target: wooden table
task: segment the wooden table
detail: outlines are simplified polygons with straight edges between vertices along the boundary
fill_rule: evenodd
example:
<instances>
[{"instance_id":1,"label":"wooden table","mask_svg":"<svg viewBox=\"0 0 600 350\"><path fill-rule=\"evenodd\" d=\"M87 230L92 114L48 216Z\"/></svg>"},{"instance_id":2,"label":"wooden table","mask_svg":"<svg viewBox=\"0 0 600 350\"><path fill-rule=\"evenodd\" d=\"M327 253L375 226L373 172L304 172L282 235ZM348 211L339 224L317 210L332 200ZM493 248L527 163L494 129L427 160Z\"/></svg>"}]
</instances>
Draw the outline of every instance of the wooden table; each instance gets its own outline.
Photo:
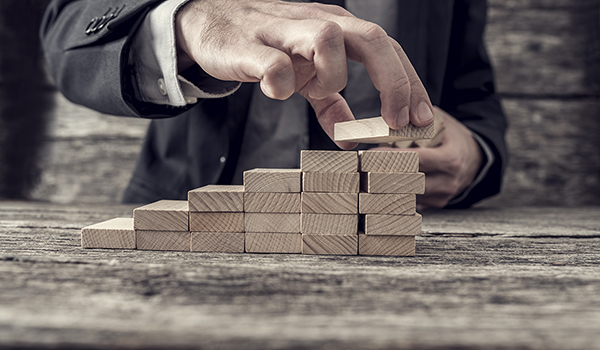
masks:
<instances>
[{"instance_id":1,"label":"wooden table","mask_svg":"<svg viewBox=\"0 0 600 350\"><path fill-rule=\"evenodd\" d=\"M303 256L299 255L221 254L80 249L80 227L117 216L131 216L132 206L80 206L0 201L0 347L37 348L129 348L336 349L380 349L403 348L421 349L506 348L533 349L600 349L600 208L521 208L426 212L423 221L423 236L418 238L416 258Z\"/></svg>"}]
</instances>

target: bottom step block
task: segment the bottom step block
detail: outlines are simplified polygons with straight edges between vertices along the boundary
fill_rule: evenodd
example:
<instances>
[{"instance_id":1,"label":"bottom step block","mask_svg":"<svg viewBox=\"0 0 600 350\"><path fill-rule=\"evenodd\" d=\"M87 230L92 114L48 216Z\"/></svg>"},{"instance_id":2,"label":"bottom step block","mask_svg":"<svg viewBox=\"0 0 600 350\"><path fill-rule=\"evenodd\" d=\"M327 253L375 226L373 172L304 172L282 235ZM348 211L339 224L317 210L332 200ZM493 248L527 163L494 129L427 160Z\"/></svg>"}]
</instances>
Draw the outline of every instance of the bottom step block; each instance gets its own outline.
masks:
<instances>
[{"instance_id":1,"label":"bottom step block","mask_svg":"<svg viewBox=\"0 0 600 350\"><path fill-rule=\"evenodd\" d=\"M144 250L173 251L190 251L190 232L182 231L154 231L138 230L136 233L136 237L137 249Z\"/></svg>"},{"instance_id":2,"label":"bottom step block","mask_svg":"<svg viewBox=\"0 0 600 350\"><path fill-rule=\"evenodd\" d=\"M223 233L225 232L191 232L191 251L200 252L212 252L235 253L243 253L245 250L245 236L243 232Z\"/></svg>"},{"instance_id":3,"label":"bottom step block","mask_svg":"<svg viewBox=\"0 0 600 350\"><path fill-rule=\"evenodd\" d=\"M81 244L82 248L100 248L123 249L136 249L136 236L133 226L133 218L115 218L106 221L82 228L81 233Z\"/></svg>"},{"instance_id":4,"label":"bottom step block","mask_svg":"<svg viewBox=\"0 0 600 350\"><path fill-rule=\"evenodd\" d=\"M246 232L245 237L245 250L249 253L285 253L298 254L302 253L302 235L299 233L279 233L257 232Z\"/></svg>"},{"instance_id":5,"label":"bottom step block","mask_svg":"<svg viewBox=\"0 0 600 350\"><path fill-rule=\"evenodd\" d=\"M334 255L357 255L358 243L358 235L330 235L308 234L302 234L303 242L303 254Z\"/></svg>"},{"instance_id":6,"label":"bottom step block","mask_svg":"<svg viewBox=\"0 0 600 350\"><path fill-rule=\"evenodd\" d=\"M415 256L415 236L393 236L371 235L360 234L359 237L358 251L359 255L390 256Z\"/></svg>"}]
</instances>

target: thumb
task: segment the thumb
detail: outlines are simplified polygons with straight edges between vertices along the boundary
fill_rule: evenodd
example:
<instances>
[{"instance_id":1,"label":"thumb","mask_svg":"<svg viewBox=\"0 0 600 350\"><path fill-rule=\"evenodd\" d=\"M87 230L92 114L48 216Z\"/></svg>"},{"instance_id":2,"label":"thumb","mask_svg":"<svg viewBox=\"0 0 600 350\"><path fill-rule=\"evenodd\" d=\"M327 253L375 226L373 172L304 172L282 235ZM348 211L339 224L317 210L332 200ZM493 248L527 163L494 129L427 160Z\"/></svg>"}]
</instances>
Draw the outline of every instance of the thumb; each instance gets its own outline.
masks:
<instances>
[{"instance_id":1,"label":"thumb","mask_svg":"<svg viewBox=\"0 0 600 350\"><path fill-rule=\"evenodd\" d=\"M349 150L352 149L358 145L358 143L348 142L335 142L334 138L334 124L336 123L355 120L355 119L346 101L339 93L335 93L326 97L323 99L313 99L308 96L304 96L309 102L313 108L320 125L327 134L336 144L339 147L345 150Z\"/></svg>"}]
</instances>

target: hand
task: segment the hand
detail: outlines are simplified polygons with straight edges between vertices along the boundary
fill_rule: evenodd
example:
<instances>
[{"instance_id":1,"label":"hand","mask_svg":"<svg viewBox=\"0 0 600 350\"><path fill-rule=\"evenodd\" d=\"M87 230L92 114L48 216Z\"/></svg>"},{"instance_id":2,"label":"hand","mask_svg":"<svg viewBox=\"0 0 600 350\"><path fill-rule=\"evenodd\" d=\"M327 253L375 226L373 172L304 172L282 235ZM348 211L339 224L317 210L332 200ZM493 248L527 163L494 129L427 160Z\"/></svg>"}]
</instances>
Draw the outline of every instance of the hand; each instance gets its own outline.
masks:
<instances>
[{"instance_id":1,"label":"hand","mask_svg":"<svg viewBox=\"0 0 600 350\"><path fill-rule=\"evenodd\" d=\"M436 114L441 113L444 121L445 128L440 145L433 148L413 148L409 149L419 153L419 169L426 174L426 184L425 195L417 195L417 207L418 211L434 208L441 208L447 205L450 200L465 190L475 179L483 161L483 154L478 144L472 136L471 131L453 117L436 107L434 111ZM402 150L398 148L380 147L374 150Z\"/></svg>"},{"instance_id":2,"label":"hand","mask_svg":"<svg viewBox=\"0 0 600 350\"><path fill-rule=\"evenodd\" d=\"M176 28L180 69L196 63L208 74L220 80L247 82L260 82L261 89L267 96L276 99L287 99L297 91L311 103L323 128L333 140L333 123L354 119L348 105L339 93L347 84L347 59L359 62L365 66L380 95L382 105L381 114L391 128L400 129L410 121L417 126L428 126L433 120L432 107L427 94L411 63L398 43L387 35L383 29L375 24L358 19L341 7L312 3L299 3L270 0L202 0L189 2L177 13ZM355 143L339 142L338 146L344 149L354 148Z\"/></svg>"}]
</instances>

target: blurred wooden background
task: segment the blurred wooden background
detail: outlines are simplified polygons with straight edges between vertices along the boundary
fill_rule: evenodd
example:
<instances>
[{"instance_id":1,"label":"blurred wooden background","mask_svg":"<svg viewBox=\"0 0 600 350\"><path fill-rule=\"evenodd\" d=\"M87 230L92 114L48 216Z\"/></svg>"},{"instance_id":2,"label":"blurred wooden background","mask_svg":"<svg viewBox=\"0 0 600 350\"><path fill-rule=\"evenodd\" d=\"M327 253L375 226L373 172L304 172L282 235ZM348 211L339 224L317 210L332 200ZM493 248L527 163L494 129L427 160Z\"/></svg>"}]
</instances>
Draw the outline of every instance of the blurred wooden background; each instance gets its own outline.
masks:
<instances>
[{"instance_id":1,"label":"blurred wooden background","mask_svg":"<svg viewBox=\"0 0 600 350\"><path fill-rule=\"evenodd\" d=\"M496 69L497 87L510 122L508 137L511 159L502 194L484 203L497 206L552 206L600 205L600 0L491 0L487 35L488 47ZM34 57L39 48L19 44L18 50L6 49L10 45L33 37L37 18L47 0L0 0L0 147L0 197L19 198L66 203L117 203L128 181L147 126L147 120L106 116L69 103L56 92L39 71L23 71L24 67L35 66L34 58L24 62L18 56L28 52ZM35 9L18 19L14 6L28 6ZM32 30L22 30L22 26L12 27L15 23L28 24Z\"/></svg>"}]
</instances>

